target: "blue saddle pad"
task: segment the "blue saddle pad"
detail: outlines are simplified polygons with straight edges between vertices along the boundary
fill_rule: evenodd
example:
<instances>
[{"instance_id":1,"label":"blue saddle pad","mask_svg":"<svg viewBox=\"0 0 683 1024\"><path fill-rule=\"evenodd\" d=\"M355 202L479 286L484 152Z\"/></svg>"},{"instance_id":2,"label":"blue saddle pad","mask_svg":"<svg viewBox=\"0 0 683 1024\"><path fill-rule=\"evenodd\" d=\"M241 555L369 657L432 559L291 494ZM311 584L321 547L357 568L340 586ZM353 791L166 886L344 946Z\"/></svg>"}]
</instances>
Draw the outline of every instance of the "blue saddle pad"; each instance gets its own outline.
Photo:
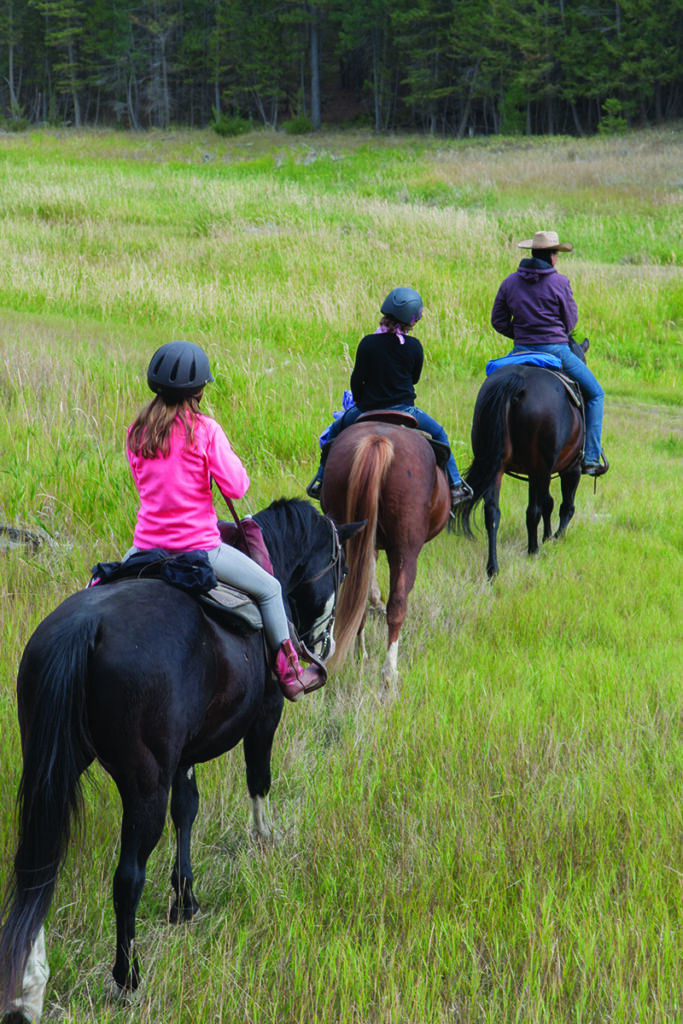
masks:
<instances>
[{"instance_id":1,"label":"blue saddle pad","mask_svg":"<svg viewBox=\"0 0 683 1024\"><path fill-rule=\"evenodd\" d=\"M520 352L522 353L511 354L489 361L486 365L486 375L488 376L496 370L505 366L526 365L534 365L556 370L560 370L562 366L561 360L556 356L550 353Z\"/></svg>"}]
</instances>

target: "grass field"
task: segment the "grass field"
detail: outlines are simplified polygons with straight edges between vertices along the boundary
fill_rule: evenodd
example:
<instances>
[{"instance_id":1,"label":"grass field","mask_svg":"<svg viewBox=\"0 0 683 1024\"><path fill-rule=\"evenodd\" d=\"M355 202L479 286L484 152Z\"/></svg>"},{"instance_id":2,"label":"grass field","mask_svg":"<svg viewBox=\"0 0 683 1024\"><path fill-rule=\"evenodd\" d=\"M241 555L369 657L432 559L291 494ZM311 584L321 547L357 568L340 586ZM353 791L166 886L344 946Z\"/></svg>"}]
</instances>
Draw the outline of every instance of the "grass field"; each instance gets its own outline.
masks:
<instances>
[{"instance_id":1,"label":"grass field","mask_svg":"<svg viewBox=\"0 0 683 1024\"><path fill-rule=\"evenodd\" d=\"M567 539L527 558L523 483L504 481L497 581L485 581L485 542L443 534L424 550L402 637L398 693L385 693L378 679L386 633L382 621L369 621L367 664L349 663L323 691L286 710L275 742L272 808L280 842L260 851L248 839L246 786L240 750L198 769L201 803L194 848L196 888L206 917L174 931L165 922L174 849L170 828L151 859L136 933L146 981L133 1006L110 1005L104 997L115 948L111 891L121 810L116 790L104 772L94 771L83 839L73 843L47 926L51 975L44 1020L71 1022L252 1022L256 1024L500 1024L510 1022L671 1022L683 1016L683 878L681 788L683 769L682 547L683 127L610 139L472 140L464 144L324 134L312 141L263 133L229 142L204 134L29 133L0 139L0 455L0 523L43 532L40 552L0 551L0 716L3 744L0 802L0 884L9 879L20 756L14 690L17 664L32 629L60 600L85 583L94 562L118 557L130 544L137 505L122 449L126 426L147 398L144 373L154 347L182 336L206 346L216 377L205 404L220 419L253 480L241 511L255 511L281 495L301 497L317 462L317 436L339 406L359 338L376 324L379 303L395 284L416 286L426 302L419 333L427 354L418 403L445 424L461 469L468 465L470 417L486 361L507 349L488 324L498 282L519 262L516 241L549 227L576 246L558 265L571 278L592 367L607 392L603 440L612 468L596 489L584 479Z\"/></svg>"}]
</instances>

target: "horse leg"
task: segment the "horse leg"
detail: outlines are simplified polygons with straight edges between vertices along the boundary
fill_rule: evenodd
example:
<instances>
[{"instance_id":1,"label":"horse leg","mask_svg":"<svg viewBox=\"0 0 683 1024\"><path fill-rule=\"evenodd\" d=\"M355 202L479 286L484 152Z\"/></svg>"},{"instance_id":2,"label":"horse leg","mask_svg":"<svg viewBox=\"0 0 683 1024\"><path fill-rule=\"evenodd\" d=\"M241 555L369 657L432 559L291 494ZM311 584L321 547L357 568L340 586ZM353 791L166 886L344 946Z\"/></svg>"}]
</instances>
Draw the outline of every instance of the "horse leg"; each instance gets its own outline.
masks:
<instances>
[{"instance_id":1,"label":"horse leg","mask_svg":"<svg viewBox=\"0 0 683 1024\"><path fill-rule=\"evenodd\" d=\"M563 536L575 512L575 497L581 477L581 470L579 465L560 475L562 499L559 512L559 526L555 535L558 539Z\"/></svg>"},{"instance_id":2,"label":"horse leg","mask_svg":"<svg viewBox=\"0 0 683 1024\"><path fill-rule=\"evenodd\" d=\"M20 997L11 1004L7 1013L2 1019L3 1024L20 1024L18 1022L39 1021L42 1014L45 992L50 971L47 960L45 945L44 927L41 927L35 940L31 947L22 980Z\"/></svg>"},{"instance_id":3,"label":"horse leg","mask_svg":"<svg viewBox=\"0 0 683 1024\"><path fill-rule=\"evenodd\" d=\"M117 935L116 959L113 969L113 976L119 992L135 990L141 981L138 959L134 948L136 911L141 897L146 875L146 864L162 833L164 827L169 793L169 787L159 787L150 798L133 800L130 796L121 794L124 809L121 830L121 844L119 862L114 876L113 893Z\"/></svg>"},{"instance_id":4,"label":"horse leg","mask_svg":"<svg viewBox=\"0 0 683 1024\"><path fill-rule=\"evenodd\" d=\"M275 703L271 705L267 702L264 707L263 714L256 719L243 738L243 748L245 761L248 791L252 802L251 827L252 836L259 842L267 843L272 840L273 834L267 799L271 784L271 759L273 739L282 714L282 706Z\"/></svg>"},{"instance_id":5,"label":"horse leg","mask_svg":"<svg viewBox=\"0 0 683 1024\"><path fill-rule=\"evenodd\" d=\"M543 543L552 538L551 517L554 506L554 500L549 490L542 502L541 512L543 523L543 533L542 540Z\"/></svg>"},{"instance_id":6,"label":"horse leg","mask_svg":"<svg viewBox=\"0 0 683 1024\"><path fill-rule=\"evenodd\" d=\"M199 807L199 797L194 766L177 768L172 785L170 811L176 834L176 857L172 874L171 883L175 893L175 899L169 911L169 921L173 924L190 921L199 913L200 908L193 891L193 876L191 862L191 831Z\"/></svg>"},{"instance_id":7,"label":"horse leg","mask_svg":"<svg viewBox=\"0 0 683 1024\"><path fill-rule=\"evenodd\" d=\"M382 680L385 685L395 685L398 680L397 660L398 654L398 640L400 631L406 616L407 608L407 598L415 582L417 571L417 553L407 552L397 549L391 549L386 551L390 572L390 590L387 606L388 641L386 658L382 670Z\"/></svg>"},{"instance_id":8,"label":"horse leg","mask_svg":"<svg viewBox=\"0 0 683 1024\"><path fill-rule=\"evenodd\" d=\"M536 554L539 549L537 532L542 513L549 498L550 502L550 509L552 509L552 499L549 493L550 477L548 473L541 476L529 477L529 495L526 516L526 522L528 538L528 554Z\"/></svg>"},{"instance_id":9,"label":"horse leg","mask_svg":"<svg viewBox=\"0 0 683 1024\"><path fill-rule=\"evenodd\" d=\"M368 657L365 639L365 628L367 620L367 613L363 611L363 613L355 640L355 652L357 657L362 661L367 661ZM381 614L385 614L385 610Z\"/></svg>"},{"instance_id":10,"label":"horse leg","mask_svg":"<svg viewBox=\"0 0 683 1024\"><path fill-rule=\"evenodd\" d=\"M377 577L377 552L375 552L374 564L369 589L369 605L372 610L384 615L386 614L386 606L382 600L381 591Z\"/></svg>"},{"instance_id":11,"label":"horse leg","mask_svg":"<svg viewBox=\"0 0 683 1024\"><path fill-rule=\"evenodd\" d=\"M382 600L380 588L377 577L377 559L378 553L375 552L368 592L368 610L382 616L386 616L386 606ZM365 627L368 616L364 613L359 626L355 642L355 652L357 657L363 662L367 661L368 657L365 639Z\"/></svg>"},{"instance_id":12,"label":"horse leg","mask_svg":"<svg viewBox=\"0 0 683 1024\"><path fill-rule=\"evenodd\" d=\"M500 520L499 495L502 476L502 472L496 479L493 485L489 488L484 497L484 518L488 539L487 576L492 579L498 572L497 551L497 536Z\"/></svg>"}]
</instances>

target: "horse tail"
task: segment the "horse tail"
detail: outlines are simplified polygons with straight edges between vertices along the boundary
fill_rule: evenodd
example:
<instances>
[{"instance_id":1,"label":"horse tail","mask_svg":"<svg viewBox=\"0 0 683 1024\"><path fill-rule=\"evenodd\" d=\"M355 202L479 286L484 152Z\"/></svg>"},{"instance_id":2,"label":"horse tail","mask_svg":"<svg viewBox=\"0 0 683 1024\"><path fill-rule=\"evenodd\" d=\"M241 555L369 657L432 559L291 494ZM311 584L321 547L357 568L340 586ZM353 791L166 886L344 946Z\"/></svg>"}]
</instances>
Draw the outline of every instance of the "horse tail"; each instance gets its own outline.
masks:
<instances>
[{"instance_id":1,"label":"horse tail","mask_svg":"<svg viewBox=\"0 0 683 1024\"><path fill-rule=\"evenodd\" d=\"M346 497L345 522L367 521L366 527L348 541L346 553L349 571L341 590L336 616L334 665L339 668L344 662L359 630L366 611L368 592L373 575L380 494L385 477L394 457L394 447L391 439L383 435L371 435L362 438L357 444L350 469Z\"/></svg>"},{"instance_id":2,"label":"horse tail","mask_svg":"<svg viewBox=\"0 0 683 1024\"><path fill-rule=\"evenodd\" d=\"M470 519L477 504L482 500L501 472L503 466L506 446L509 440L509 408L519 401L527 386L527 381L517 372L489 378L487 390L478 399L475 407L476 449L473 461L466 472L465 479L473 492L469 500L457 506L454 511L456 522L466 536L473 536Z\"/></svg>"},{"instance_id":3,"label":"horse tail","mask_svg":"<svg viewBox=\"0 0 683 1024\"><path fill-rule=\"evenodd\" d=\"M22 723L23 770L17 798L19 841L14 861L14 876L3 907L4 921L0 930L0 1013L7 1009L20 988L30 950L47 915L53 896L59 870L66 854L73 819L81 818L83 803L80 777L95 757L87 728L85 704L89 654L93 649L98 627L97 618L82 616L74 622L72 618L45 632L36 631L26 648L19 671L18 696ZM25 685L30 686L30 710L22 706L22 692Z\"/></svg>"}]
</instances>

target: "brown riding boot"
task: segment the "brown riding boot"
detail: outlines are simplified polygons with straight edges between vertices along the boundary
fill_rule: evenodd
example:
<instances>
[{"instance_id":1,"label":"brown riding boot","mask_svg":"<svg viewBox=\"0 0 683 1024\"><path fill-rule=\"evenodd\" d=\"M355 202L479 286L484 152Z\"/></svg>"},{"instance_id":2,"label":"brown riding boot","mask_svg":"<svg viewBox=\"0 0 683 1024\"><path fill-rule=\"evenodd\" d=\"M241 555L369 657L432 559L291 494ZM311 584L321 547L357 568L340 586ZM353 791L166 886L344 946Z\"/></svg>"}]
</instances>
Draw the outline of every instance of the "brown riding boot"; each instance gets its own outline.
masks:
<instances>
[{"instance_id":1,"label":"brown riding boot","mask_svg":"<svg viewBox=\"0 0 683 1024\"><path fill-rule=\"evenodd\" d=\"M321 670L317 665L302 669L298 656L290 638L283 641L276 655L274 671L283 695L289 700L294 702L300 699L305 692L319 688L325 681Z\"/></svg>"},{"instance_id":2,"label":"brown riding boot","mask_svg":"<svg viewBox=\"0 0 683 1024\"><path fill-rule=\"evenodd\" d=\"M581 465L581 474L596 477L603 475L608 471L609 467L608 463L588 463L584 461Z\"/></svg>"},{"instance_id":3,"label":"brown riding boot","mask_svg":"<svg viewBox=\"0 0 683 1024\"><path fill-rule=\"evenodd\" d=\"M451 509L451 513L452 515L457 505L469 500L473 494L472 488L464 481L450 487Z\"/></svg>"}]
</instances>

